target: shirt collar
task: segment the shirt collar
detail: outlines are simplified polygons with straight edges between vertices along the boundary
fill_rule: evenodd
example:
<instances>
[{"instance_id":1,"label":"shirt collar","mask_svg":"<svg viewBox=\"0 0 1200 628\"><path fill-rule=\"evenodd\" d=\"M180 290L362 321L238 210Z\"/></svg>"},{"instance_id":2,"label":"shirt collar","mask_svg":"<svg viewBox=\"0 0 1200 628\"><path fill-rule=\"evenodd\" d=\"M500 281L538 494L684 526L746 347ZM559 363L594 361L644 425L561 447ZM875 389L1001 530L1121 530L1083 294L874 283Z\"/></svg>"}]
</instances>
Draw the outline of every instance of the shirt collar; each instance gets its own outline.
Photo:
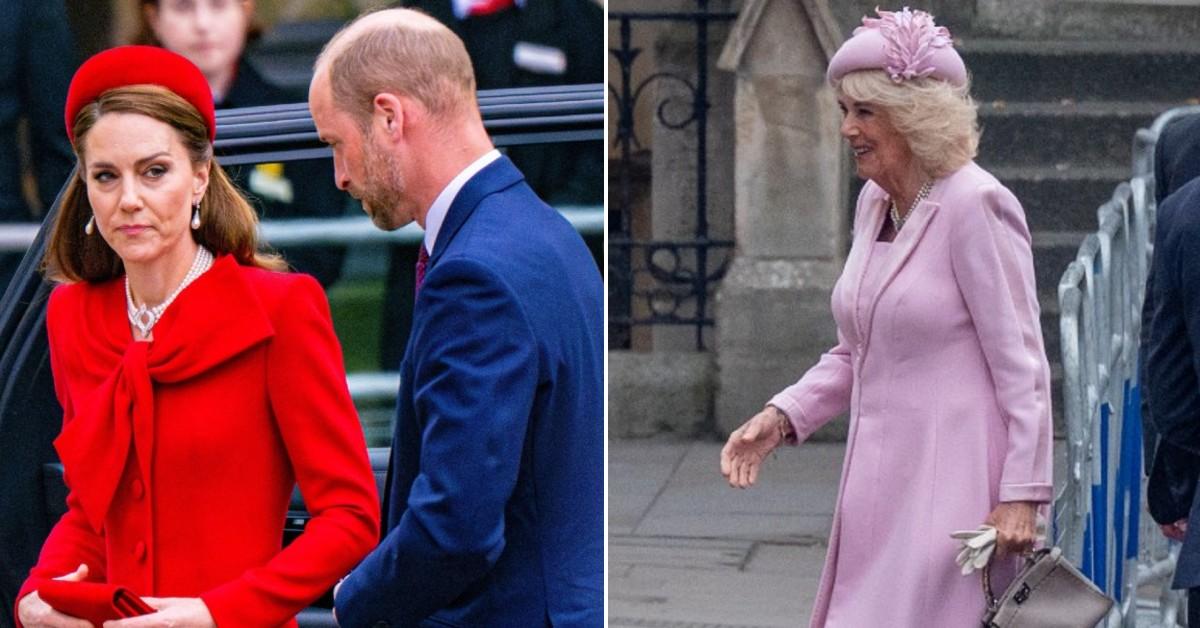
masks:
<instances>
[{"instance_id":1,"label":"shirt collar","mask_svg":"<svg viewBox=\"0 0 1200 628\"><path fill-rule=\"evenodd\" d=\"M438 233L452 203L459 192L472 177L501 156L497 149L492 149L474 161L453 178L435 199L426 216L425 222L424 245L428 254L432 255Z\"/></svg>"}]
</instances>

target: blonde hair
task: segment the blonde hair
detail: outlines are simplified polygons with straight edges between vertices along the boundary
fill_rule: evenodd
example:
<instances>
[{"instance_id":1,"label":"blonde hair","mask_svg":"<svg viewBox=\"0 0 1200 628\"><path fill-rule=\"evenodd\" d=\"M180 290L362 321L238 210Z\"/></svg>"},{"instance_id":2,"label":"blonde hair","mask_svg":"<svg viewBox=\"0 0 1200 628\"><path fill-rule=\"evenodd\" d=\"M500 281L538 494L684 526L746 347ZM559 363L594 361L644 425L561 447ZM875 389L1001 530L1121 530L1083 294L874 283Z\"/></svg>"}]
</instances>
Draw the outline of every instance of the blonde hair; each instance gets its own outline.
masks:
<instances>
[{"instance_id":1,"label":"blonde hair","mask_svg":"<svg viewBox=\"0 0 1200 628\"><path fill-rule=\"evenodd\" d=\"M978 152L979 134L976 104L969 94L969 83L956 87L945 81L929 78L908 79L896 84L882 70L867 70L848 73L834 84L835 89L853 100L877 105L885 110L891 123L905 139L919 165L931 176L940 177L947 175L971 161Z\"/></svg>"},{"instance_id":2,"label":"blonde hair","mask_svg":"<svg viewBox=\"0 0 1200 628\"><path fill-rule=\"evenodd\" d=\"M99 234L87 235L83 229L94 213L88 199L83 165L85 138L98 119L105 114L117 112L141 114L163 122L175 129L195 167L211 162L208 186L200 204L202 226L192 232L194 240L217 255L231 254L240 264L274 270L286 270L286 265L278 255L260 251L257 235L258 218L253 209L212 157L212 148L205 120L191 104L170 90L152 85L136 85L107 90L96 100L80 109L73 126L77 167L63 195L43 260L43 271L49 279L60 283L81 281L98 282L118 277L124 273L122 260Z\"/></svg>"},{"instance_id":3,"label":"blonde hair","mask_svg":"<svg viewBox=\"0 0 1200 628\"><path fill-rule=\"evenodd\" d=\"M474 70L464 44L450 29L426 14L412 9L387 9L365 14L344 27L327 43L315 64L318 71L326 65L334 101L338 108L345 111L365 130L369 125L375 95L382 93L399 93L418 100L435 118L446 118L476 106Z\"/></svg>"}]
</instances>

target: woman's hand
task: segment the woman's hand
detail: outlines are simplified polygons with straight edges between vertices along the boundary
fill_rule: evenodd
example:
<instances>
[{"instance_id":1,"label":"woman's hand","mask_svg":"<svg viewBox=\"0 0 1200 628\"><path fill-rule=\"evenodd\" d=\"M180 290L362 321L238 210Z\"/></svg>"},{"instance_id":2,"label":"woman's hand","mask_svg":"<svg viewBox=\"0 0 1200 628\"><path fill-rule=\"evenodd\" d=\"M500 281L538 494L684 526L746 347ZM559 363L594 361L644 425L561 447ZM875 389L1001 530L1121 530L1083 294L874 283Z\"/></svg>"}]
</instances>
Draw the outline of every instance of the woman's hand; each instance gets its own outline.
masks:
<instances>
[{"instance_id":1,"label":"woman's hand","mask_svg":"<svg viewBox=\"0 0 1200 628\"><path fill-rule=\"evenodd\" d=\"M18 615L21 622L26 628L92 628L91 623L83 619L72 617L59 612L42 600L35 590L22 598L18 604ZM74 572L54 579L75 582L85 580L88 574L88 568L86 564L81 564Z\"/></svg>"},{"instance_id":2,"label":"woman's hand","mask_svg":"<svg viewBox=\"0 0 1200 628\"><path fill-rule=\"evenodd\" d=\"M732 487L747 488L755 483L762 460L783 441L784 430L790 427L789 419L777 408L768 405L764 410L755 415L740 427L733 431L721 453L721 471Z\"/></svg>"},{"instance_id":3,"label":"woman's hand","mask_svg":"<svg viewBox=\"0 0 1200 628\"><path fill-rule=\"evenodd\" d=\"M154 613L132 618L104 622L103 628L216 628L216 624L204 602L199 598L158 598L148 597L143 599L148 605L156 609Z\"/></svg>"},{"instance_id":4,"label":"woman's hand","mask_svg":"<svg viewBox=\"0 0 1200 628\"><path fill-rule=\"evenodd\" d=\"M1037 504L1033 502L1001 502L984 521L996 528L996 554L1000 559L1010 555L1021 554L1032 550L1037 538Z\"/></svg>"}]
</instances>

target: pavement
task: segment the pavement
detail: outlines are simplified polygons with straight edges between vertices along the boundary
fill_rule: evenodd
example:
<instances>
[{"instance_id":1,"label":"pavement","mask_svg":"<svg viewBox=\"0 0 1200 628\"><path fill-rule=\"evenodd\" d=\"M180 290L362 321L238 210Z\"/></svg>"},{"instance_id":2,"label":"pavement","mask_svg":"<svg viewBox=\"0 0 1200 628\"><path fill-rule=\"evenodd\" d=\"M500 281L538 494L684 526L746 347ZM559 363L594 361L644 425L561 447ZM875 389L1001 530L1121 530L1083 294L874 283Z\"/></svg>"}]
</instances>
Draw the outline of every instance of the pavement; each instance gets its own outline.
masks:
<instances>
[{"instance_id":1,"label":"pavement","mask_svg":"<svg viewBox=\"0 0 1200 628\"><path fill-rule=\"evenodd\" d=\"M816 593L826 548L845 447L843 443L807 443L801 447L782 449L766 462L753 489L731 489L719 472L720 443L663 438L640 440L612 440L609 447L608 627L615 628L790 628L806 625Z\"/></svg>"},{"instance_id":2,"label":"pavement","mask_svg":"<svg viewBox=\"0 0 1200 628\"><path fill-rule=\"evenodd\" d=\"M636 440L611 440L608 455L608 627L615 628L793 628L807 625L819 582L845 449L844 443L806 443L797 448L781 448L765 463L755 487L744 490L730 488L718 471L721 443L664 437ZM1137 626L1151 628L1165 626L1160 585L1148 584L1139 589ZM1056 442L1056 478L1065 473L1065 449L1061 441ZM1144 514L1142 539L1160 541L1156 528Z\"/></svg>"}]
</instances>

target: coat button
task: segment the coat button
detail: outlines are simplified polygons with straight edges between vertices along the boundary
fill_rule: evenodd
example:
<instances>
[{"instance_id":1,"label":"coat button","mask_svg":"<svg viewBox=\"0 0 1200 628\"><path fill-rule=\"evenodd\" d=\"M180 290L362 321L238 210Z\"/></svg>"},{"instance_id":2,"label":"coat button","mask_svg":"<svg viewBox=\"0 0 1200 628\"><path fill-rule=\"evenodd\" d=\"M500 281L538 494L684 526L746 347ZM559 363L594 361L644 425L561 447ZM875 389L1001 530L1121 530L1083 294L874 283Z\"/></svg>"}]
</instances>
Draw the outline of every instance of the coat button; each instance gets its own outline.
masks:
<instances>
[{"instance_id":1,"label":"coat button","mask_svg":"<svg viewBox=\"0 0 1200 628\"><path fill-rule=\"evenodd\" d=\"M134 480L132 484L132 493L134 498L140 500L144 495L145 491L143 482L140 480Z\"/></svg>"},{"instance_id":2,"label":"coat button","mask_svg":"<svg viewBox=\"0 0 1200 628\"><path fill-rule=\"evenodd\" d=\"M133 552L136 559L140 562L145 560L147 552L147 548L145 542L140 541L135 544Z\"/></svg>"}]
</instances>

